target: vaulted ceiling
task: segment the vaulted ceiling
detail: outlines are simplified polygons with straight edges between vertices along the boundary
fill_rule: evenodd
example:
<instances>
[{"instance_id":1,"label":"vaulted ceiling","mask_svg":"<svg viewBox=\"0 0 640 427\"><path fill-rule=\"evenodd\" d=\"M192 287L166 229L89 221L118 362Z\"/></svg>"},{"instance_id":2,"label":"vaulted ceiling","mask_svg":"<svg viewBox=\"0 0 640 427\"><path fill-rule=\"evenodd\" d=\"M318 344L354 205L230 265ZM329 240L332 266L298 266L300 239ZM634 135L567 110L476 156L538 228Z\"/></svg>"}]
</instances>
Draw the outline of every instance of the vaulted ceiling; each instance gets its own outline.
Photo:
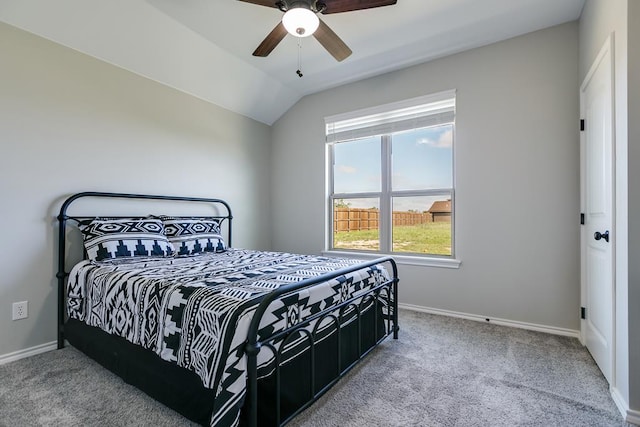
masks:
<instances>
[{"instance_id":1,"label":"vaulted ceiling","mask_svg":"<svg viewBox=\"0 0 640 427\"><path fill-rule=\"evenodd\" d=\"M301 48L296 37L288 35L267 58L253 57L252 52L281 19L280 10L232 0L0 0L0 20L38 35L267 124L272 124L303 96L341 85L551 26L578 19L585 0L398 0L397 5L344 13L320 16L353 50L353 55L339 63L312 37L302 39ZM301 79L295 72L300 67L304 75Z\"/></svg>"}]
</instances>

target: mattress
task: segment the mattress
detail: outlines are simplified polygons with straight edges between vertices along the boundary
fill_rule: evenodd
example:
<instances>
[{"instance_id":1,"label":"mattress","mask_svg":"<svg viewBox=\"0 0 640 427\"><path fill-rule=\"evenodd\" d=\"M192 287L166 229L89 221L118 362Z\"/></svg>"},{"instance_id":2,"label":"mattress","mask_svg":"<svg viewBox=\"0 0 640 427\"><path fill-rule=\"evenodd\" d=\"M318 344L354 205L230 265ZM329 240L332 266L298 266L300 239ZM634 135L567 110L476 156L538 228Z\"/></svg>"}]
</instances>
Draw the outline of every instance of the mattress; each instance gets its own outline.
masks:
<instances>
[{"instance_id":1,"label":"mattress","mask_svg":"<svg viewBox=\"0 0 640 427\"><path fill-rule=\"evenodd\" d=\"M80 321L154 352L162 359L197 374L205 388L215 390L215 400L210 425L222 426L237 424L239 410L246 391L246 358L243 351L252 314L263 297L279 287L358 264L358 260L272 252L230 249L222 253L209 253L196 256L171 258L136 258L125 260L101 262L82 261L73 268L69 275L67 305L68 317ZM314 314L364 293L390 279L383 266L374 265L295 292L273 302L260 322L259 337L265 338L305 320ZM261 375L267 375L273 365L274 354L270 351L260 351L258 361ZM300 341L288 340L283 351L284 357L293 357L299 349ZM321 333L324 325L311 323L308 327ZM383 298L382 305L389 302Z\"/></svg>"}]
</instances>

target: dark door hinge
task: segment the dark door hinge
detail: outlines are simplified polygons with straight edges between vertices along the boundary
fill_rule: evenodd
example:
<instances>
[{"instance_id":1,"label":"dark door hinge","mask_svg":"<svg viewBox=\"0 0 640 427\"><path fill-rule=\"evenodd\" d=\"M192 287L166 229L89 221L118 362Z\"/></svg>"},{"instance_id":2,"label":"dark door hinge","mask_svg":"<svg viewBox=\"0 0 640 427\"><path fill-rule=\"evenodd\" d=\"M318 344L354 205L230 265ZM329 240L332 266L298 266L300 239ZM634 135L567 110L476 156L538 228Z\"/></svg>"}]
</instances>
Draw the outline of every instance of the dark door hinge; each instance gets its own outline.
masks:
<instances>
[{"instance_id":1,"label":"dark door hinge","mask_svg":"<svg viewBox=\"0 0 640 427\"><path fill-rule=\"evenodd\" d=\"M585 307L581 307L581 319L586 319L586 309Z\"/></svg>"},{"instance_id":2,"label":"dark door hinge","mask_svg":"<svg viewBox=\"0 0 640 427\"><path fill-rule=\"evenodd\" d=\"M586 120L582 119L580 121L580 131L584 131L585 129L585 121Z\"/></svg>"},{"instance_id":3,"label":"dark door hinge","mask_svg":"<svg viewBox=\"0 0 640 427\"><path fill-rule=\"evenodd\" d=\"M583 225L585 224L585 215L586 214L582 213L580 215L580 224Z\"/></svg>"}]
</instances>

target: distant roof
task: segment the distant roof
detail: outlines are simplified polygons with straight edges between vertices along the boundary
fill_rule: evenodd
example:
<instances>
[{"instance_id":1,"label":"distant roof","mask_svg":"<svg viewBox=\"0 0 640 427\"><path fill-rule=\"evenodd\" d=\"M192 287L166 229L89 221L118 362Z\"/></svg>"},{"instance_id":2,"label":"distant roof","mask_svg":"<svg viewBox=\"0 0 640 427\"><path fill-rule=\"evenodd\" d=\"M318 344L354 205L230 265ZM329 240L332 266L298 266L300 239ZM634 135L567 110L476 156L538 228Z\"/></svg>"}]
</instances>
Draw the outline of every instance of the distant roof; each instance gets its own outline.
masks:
<instances>
[{"instance_id":1,"label":"distant roof","mask_svg":"<svg viewBox=\"0 0 640 427\"><path fill-rule=\"evenodd\" d=\"M446 200L448 201L438 201L434 202L428 211L428 212L433 213L451 213L451 200Z\"/></svg>"}]
</instances>

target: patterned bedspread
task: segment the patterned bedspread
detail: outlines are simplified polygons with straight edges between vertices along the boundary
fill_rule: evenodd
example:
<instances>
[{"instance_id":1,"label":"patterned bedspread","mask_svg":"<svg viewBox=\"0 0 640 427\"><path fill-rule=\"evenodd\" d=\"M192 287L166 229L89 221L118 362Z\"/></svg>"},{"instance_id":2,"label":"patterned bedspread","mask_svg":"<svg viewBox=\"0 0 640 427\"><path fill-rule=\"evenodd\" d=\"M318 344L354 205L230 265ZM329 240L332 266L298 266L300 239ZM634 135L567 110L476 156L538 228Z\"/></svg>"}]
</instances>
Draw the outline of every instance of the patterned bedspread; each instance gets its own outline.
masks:
<instances>
[{"instance_id":1,"label":"patterned bedspread","mask_svg":"<svg viewBox=\"0 0 640 427\"><path fill-rule=\"evenodd\" d=\"M197 373L206 387L217 390L211 426L232 426L238 423L238 407L244 396L246 384L246 359L242 351L252 314L263 296L278 287L356 264L357 260L231 249L223 253L214 253L182 258L142 258L113 262L96 262L82 261L73 268L69 276L67 309L69 317L77 319L153 351L166 360ZM261 336L267 336L304 320L309 316L378 285L389 277L382 266L373 266L300 291L286 297L286 303L281 300L274 301L264 315L260 325ZM270 359L268 352L260 352L259 363L264 366Z\"/></svg>"}]
</instances>

